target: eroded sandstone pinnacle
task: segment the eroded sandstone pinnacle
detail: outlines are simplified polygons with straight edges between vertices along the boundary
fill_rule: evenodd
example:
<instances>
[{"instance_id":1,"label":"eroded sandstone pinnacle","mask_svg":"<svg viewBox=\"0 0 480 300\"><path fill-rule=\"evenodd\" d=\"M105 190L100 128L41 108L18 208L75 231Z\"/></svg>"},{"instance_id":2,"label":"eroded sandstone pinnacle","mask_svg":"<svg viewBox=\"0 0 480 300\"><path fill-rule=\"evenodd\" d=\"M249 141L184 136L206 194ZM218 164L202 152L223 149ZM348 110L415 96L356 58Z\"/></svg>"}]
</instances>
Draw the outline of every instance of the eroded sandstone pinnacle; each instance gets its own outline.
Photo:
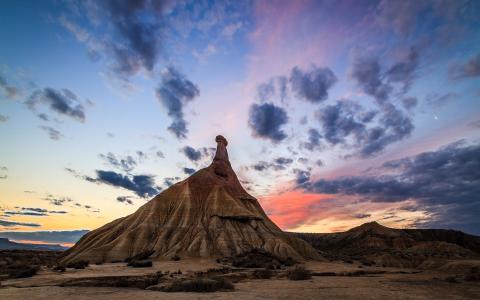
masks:
<instances>
[{"instance_id":1,"label":"eroded sandstone pinnacle","mask_svg":"<svg viewBox=\"0 0 480 300\"><path fill-rule=\"evenodd\" d=\"M217 143L217 148L216 153L214 159L214 161L219 160L228 162L229 161L228 154L226 147L228 145L228 141L221 135L217 135L215 139L215 140Z\"/></svg>"},{"instance_id":2,"label":"eroded sandstone pinnacle","mask_svg":"<svg viewBox=\"0 0 480 300\"><path fill-rule=\"evenodd\" d=\"M290 257L296 260L320 258L318 252L305 242L285 233L273 223L265 213L257 200L243 188L230 163L226 147L229 142L219 134L215 139L217 146L216 153L211 165L196 172L186 179L171 186L142 206L133 214L118 219L88 233L77 242L75 246L64 253L61 262L65 263L83 260L94 262L109 262L122 260L144 253L151 253L150 258L167 258L176 255L191 257L226 257L250 251L254 249L261 249L277 257L286 258Z\"/></svg>"}]
</instances>

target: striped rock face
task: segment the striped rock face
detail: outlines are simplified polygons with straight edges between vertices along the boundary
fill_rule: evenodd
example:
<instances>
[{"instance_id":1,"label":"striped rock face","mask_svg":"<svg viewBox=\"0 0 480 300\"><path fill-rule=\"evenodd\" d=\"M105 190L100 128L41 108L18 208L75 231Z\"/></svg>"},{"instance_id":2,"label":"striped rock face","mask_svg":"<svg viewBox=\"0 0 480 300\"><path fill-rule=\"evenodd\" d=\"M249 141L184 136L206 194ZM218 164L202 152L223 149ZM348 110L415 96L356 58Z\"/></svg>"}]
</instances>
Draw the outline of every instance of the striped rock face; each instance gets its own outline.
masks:
<instances>
[{"instance_id":1,"label":"striped rock face","mask_svg":"<svg viewBox=\"0 0 480 300\"><path fill-rule=\"evenodd\" d=\"M318 252L305 242L285 233L270 220L263 210L258 201L244 190L230 164L227 151L228 141L222 136L216 136L217 150L213 161L210 166L200 170L186 179L177 183L161 193L130 215L113 221L87 234L73 247L65 253L62 263L84 260L92 262L108 262L122 260L144 252L153 252L152 258L167 258L177 255L189 257L206 257L219 258L243 253L256 249L262 249L275 256L285 259L289 257L297 260L312 259L320 259Z\"/></svg>"}]
</instances>

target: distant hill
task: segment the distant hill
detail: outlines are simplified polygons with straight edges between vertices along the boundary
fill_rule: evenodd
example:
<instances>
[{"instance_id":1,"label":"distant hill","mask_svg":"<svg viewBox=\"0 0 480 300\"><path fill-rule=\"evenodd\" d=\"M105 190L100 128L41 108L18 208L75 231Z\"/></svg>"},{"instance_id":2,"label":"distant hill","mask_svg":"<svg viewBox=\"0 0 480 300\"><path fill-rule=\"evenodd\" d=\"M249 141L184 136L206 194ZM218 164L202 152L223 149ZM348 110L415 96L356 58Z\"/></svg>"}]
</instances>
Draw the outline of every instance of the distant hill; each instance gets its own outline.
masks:
<instances>
[{"instance_id":1,"label":"distant hill","mask_svg":"<svg viewBox=\"0 0 480 300\"><path fill-rule=\"evenodd\" d=\"M367 265L374 265L404 267L420 267L440 260L476 258L480 257L480 237L467 234L460 231L439 229L396 229L387 227L374 222L369 222L344 232L334 233L291 233L308 242L325 256L333 260L358 261Z\"/></svg>"},{"instance_id":2,"label":"distant hill","mask_svg":"<svg viewBox=\"0 0 480 300\"><path fill-rule=\"evenodd\" d=\"M37 244L19 243L10 241L8 238L0 238L0 250L29 250L50 251L64 251L68 249L69 248L56 244Z\"/></svg>"}]
</instances>

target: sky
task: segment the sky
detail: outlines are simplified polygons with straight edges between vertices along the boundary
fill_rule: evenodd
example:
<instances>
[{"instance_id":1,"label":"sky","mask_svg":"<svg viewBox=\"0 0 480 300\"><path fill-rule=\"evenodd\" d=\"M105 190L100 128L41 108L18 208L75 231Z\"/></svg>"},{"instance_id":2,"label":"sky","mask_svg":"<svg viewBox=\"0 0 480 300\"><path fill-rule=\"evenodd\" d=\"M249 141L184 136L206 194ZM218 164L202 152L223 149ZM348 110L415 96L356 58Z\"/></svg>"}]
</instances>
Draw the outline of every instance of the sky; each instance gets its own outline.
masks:
<instances>
[{"instance_id":1,"label":"sky","mask_svg":"<svg viewBox=\"0 0 480 300\"><path fill-rule=\"evenodd\" d=\"M480 235L480 21L480 1L443 0L426 1L158 1L0 1L0 141L0 235L21 241L72 244L85 232L133 212L163 190L211 163L217 133L226 136L231 163L246 190L258 199L269 217L284 230L300 232L337 232L374 220L394 228L450 228Z\"/></svg>"}]
</instances>

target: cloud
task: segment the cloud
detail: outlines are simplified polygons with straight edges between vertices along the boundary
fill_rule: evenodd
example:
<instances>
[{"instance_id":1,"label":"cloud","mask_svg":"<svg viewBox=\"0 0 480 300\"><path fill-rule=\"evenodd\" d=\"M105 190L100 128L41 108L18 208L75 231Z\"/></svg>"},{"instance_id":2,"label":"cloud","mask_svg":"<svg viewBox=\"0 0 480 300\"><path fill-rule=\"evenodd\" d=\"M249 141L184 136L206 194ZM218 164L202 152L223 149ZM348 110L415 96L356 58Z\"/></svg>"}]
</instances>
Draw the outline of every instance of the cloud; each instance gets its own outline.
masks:
<instances>
[{"instance_id":1,"label":"cloud","mask_svg":"<svg viewBox=\"0 0 480 300\"><path fill-rule=\"evenodd\" d=\"M265 103L261 104L253 104L250 106L249 117L248 123L253 132L253 135L260 138L268 139L275 143L279 142L286 138L287 136L281 127L288 122L288 117L286 111L282 108L275 105L271 103Z\"/></svg>"},{"instance_id":2,"label":"cloud","mask_svg":"<svg viewBox=\"0 0 480 300\"><path fill-rule=\"evenodd\" d=\"M417 48L411 47L404 56L388 68L383 67L377 58L372 56L359 56L355 57L352 70L351 75L366 94L374 97L380 106L386 102L394 91L394 84L400 84L399 94L405 94L410 88L415 77L415 73L418 67L419 61L419 54Z\"/></svg>"},{"instance_id":3,"label":"cloud","mask_svg":"<svg viewBox=\"0 0 480 300\"><path fill-rule=\"evenodd\" d=\"M299 157L297 160L298 162L302 164L306 164L309 163L309 159L308 159L304 157Z\"/></svg>"},{"instance_id":4,"label":"cloud","mask_svg":"<svg viewBox=\"0 0 480 300\"><path fill-rule=\"evenodd\" d=\"M77 178L81 179L94 183L96 182L96 179L89 176L82 175L77 172L77 171L70 168L65 168L66 171L70 173Z\"/></svg>"},{"instance_id":5,"label":"cloud","mask_svg":"<svg viewBox=\"0 0 480 300\"><path fill-rule=\"evenodd\" d=\"M451 79L459 79L479 77L480 75L480 53L475 56L469 59L466 63L462 64L457 64L450 67L449 71L449 75Z\"/></svg>"},{"instance_id":6,"label":"cloud","mask_svg":"<svg viewBox=\"0 0 480 300\"><path fill-rule=\"evenodd\" d=\"M167 110L168 114L173 120L168 129L170 131L179 139L185 139L188 132L187 123L184 118L183 108L188 102L192 101L199 96L199 90L197 86L189 80L182 74L172 67L167 67L162 73L161 82L156 92L157 97L159 101Z\"/></svg>"},{"instance_id":7,"label":"cloud","mask_svg":"<svg viewBox=\"0 0 480 300\"><path fill-rule=\"evenodd\" d=\"M133 205L132 197L128 196L119 196L115 199L119 202L128 204Z\"/></svg>"},{"instance_id":8,"label":"cloud","mask_svg":"<svg viewBox=\"0 0 480 300\"><path fill-rule=\"evenodd\" d=\"M62 133L54 128L53 128L49 126L39 126L39 128L40 128L48 133L51 140L55 140L55 141L59 140L63 137Z\"/></svg>"},{"instance_id":9,"label":"cloud","mask_svg":"<svg viewBox=\"0 0 480 300\"><path fill-rule=\"evenodd\" d=\"M3 123L8 121L9 117L7 116L1 115L0 113L0 123Z\"/></svg>"},{"instance_id":10,"label":"cloud","mask_svg":"<svg viewBox=\"0 0 480 300\"><path fill-rule=\"evenodd\" d=\"M59 206L63 206L64 204L69 203L73 201L71 198L65 197L55 197L52 195L47 195L47 197L43 199L47 201L48 201L53 205Z\"/></svg>"},{"instance_id":11,"label":"cloud","mask_svg":"<svg viewBox=\"0 0 480 300\"><path fill-rule=\"evenodd\" d=\"M57 90L50 88L45 88L42 90L38 90L32 93L32 94L26 102L27 106L33 111L38 104L44 104L48 106L51 110L59 114L67 116L77 121L81 122L85 122L85 110L83 105L79 101L78 97L74 93L67 89Z\"/></svg>"},{"instance_id":12,"label":"cloud","mask_svg":"<svg viewBox=\"0 0 480 300\"><path fill-rule=\"evenodd\" d=\"M49 121L49 119L48 115L44 113L41 113L37 115L38 117L39 118L44 121Z\"/></svg>"},{"instance_id":13,"label":"cloud","mask_svg":"<svg viewBox=\"0 0 480 300\"><path fill-rule=\"evenodd\" d=\"M307 170L295 169L294 172L296 176L296 184L299 186L301 186L306 183L309 182L311 174L310 171Z\"/></svg>"},{"instance_id":14,"label":"cloud","mask_svg":"<svg viewBox=\"0 0 480 300\"><path fill-rule=\"evenodd\" d=\"M476 121L469 122L467 125L474 128L480 128L480 120L476 120Z\"/></svg>"},{"instance_id":15,"label":"cloud","mask_svg":"<svg viewBox=\"0 0 480 300\"><path fill-rule=\"evenodd\" d=\"M25 211L5 211L4 214L9 216L16 215L34 216L48 216L48 214L43 212L39 212Z\"/></svg>"},{"instance_id":16,"label":"cloud","mask_svg":"<svg viewBox=\"0 0 480 300\"><path fill-rule=\"evenodd\" d=\"M252 166L254 170L262 172L267 170L272 169L276 171L283 170L293 162L293 159L283 157L279 157L277 158L276 158L271 162L260 161L255 164Z\"/></svg>"},{"instance_id":17,"label":"cloud","mask_svg":"<svg viewBox=\"0 0 480 300\"><path fill-rule=\"evenodd\" d=\"M161 36L162 22L162 12L165 2L161 1L122 1L111 0L98 2L107 16L110 23L115 30L114 39L111 40L108 46L111 50L114 58L113 70L126 75L132 75L142 68L148 71L152 71L158 58L159 48L159 37Z\"/></svg>"},{"instance_id":18,"label":"cloud","mask_svg":"<svg viewBox=\"0 0 480 300\"><path fill-rule=\"evenodd\" d=\"M403 107L408 110L412 110L413 108L417 106L418 102L418 101L416 97L404 97L401 99Z\"/></svg>"},{"instance_id":19,"label":"cloud","mask_svg":"<svg viewBox=\"0 0 480 300\"><path fill-rule=\"evenodd\" d=\"M14 211L4 211L4 214L9 216L14 215L37 216L48 216L51 214L64 214L68 213L67 211L63 211L49 210L41 208L21 207L14 207L20 210Z\"/></svg>"},{"instance_id":20,"label":"cloud","mask_svg":"<svg viewBox=\"0 0 480 300\"><path fill-rule=\"evenodd\" d=\"M371 217L371 214L357 213L359 214L354 214L353 217L358 219L362 219Z\"/></svg>"},{"instance_id":21,"label":"cloud","mask_svg":"<svg viewBox=\"0 0 480 300\"><path fill-rule=\"evenodd\" d=\"M328 90L333 86L337 79L334 73L328 68L320 68L312 65L310 69L306 71L304 71L298 67L294 67L291 72L289 81L290 81L293 92L300 98L313 103L318 103L328 99Z\"/></svg>"},{"instance_id":22,"label":"cloud","mask_svg":"<svg viewBox=\"0 0 480 300\"><path fill-rule=\"evenodd\" d=\"M292 159L283 157L279 157L274 159L274 164L282 166L288 165L292 163L293 161Z\"/></svg>"},{"instance_id":23,"label":"cloud","mask_svg":"<svg viewBox=\"0 0 480 300\"><path fill-rule=\"evenodd\" d=\"M29 232L23 231L6 231L0 232L0 237L7 238L15 240L25 240L41 242L52 243L74 243L78 241L82 236L89 232L88 230L73 230L71 231L33 231Z\"/></svg>"},{"instance_id":24,"label":"cloud","mask_svg":"<svg viewBox=\"0 0 480 300\"><path fill-rule=\"evenodd\" d=\"M419 13L423 10L428 3L428 1L398 1L392 2L383 0L378 4L376 18L378 23L382 25L391 27L398 33L405 37L409 36L413 31L415 29Z\"/></svg>"},{"instance_id":25,"label":"cloud","mask_svg":"<svg viewBox=\"0 0 480 300\"><path fill-rule=\"evenodd\" d=\"M97 176L96 181L117 187L121 187L131 191L143 198L156 195L159 191L154 181L154 177L149 175L142 175L126 176L112 171L96 170Z\"/></svg>"},{"instance_id":26,"label":"cloud","mask_svg":"<svg viewBox=\"0 0 480 300\"><path fill-rule=\"evenodd\" d=\"M173 185L175 181L177 181L181 178L179 177L168 177L164 178L164 185L167 187L169 187Z\"/></svg>"},{"instance_id":27,"label":"cloud","mask_svg":"<svg viewBox=\"0 0 480 300\"><path fill-rule=\"evenodd\" d=\"M98 40L84 28L76 24L68 19L66 15L61 15L58 20L60 24L72 34L79 42L84 43L87 47L87 52L88 56L92 61L96 61L100 59L102 55L101 56L101 51L105 50L105 45Z\"/></svg>"},{"instance_id":28,"label":"cloud","mask_svg":"<svg viewBox=\"0 0 480 300\"><path fill-rule=\"evenodd\" d=\"M107 0L105 1L93 1L67 2L71 12L63 12L58 19L58 23L72 34L78 41L86 46L89 56L95 60L105 58L109 71L109 78L125 86L129 85L130 77L141 73L154 74L160 62L170 61L172 56L185 54L184 51L192 52L189 43L193 39L200 48L212 43L207 52L215 48L222 50L248 20L245 17L253 4L234 1L225 2L141 0L137 1L125 0Z\"/></svg>"},{"instance_id":29,"label":"cloud","mask_svg":"<svg viewBox=\"0 0 480 300\"><path fill-rule=\"evenodd\" d=\"M357 112L349 112L340 108L337 113L333 109L329 107L332 119L340 123L342 130L338 130L329 126L329 123L325 123L332 134L331 136L339 138L339 141L343 143L342 137L351 134L354 136L357 144L361 146L359 153L361 157L369 157L377 154L384 150L389 144L397 142L409 136L414 129L413 123L410 117L396 107L389 99L395 90L395 84L400 84L401 88L396 95L399 96L404 95L410 88L412 84L418 64L418 53L416 48L411 48L406 56L395 63L385 71L376 58L370 57L366 58L360 56L356 58L353 65L352 76L364 92L374 98L380 110L380 115L378 121L375 125L365 126L373 120L378 112L372 111L364 114L364 116L359 116ZM416 102L412 99L407 99L402 104L408 108L412 108ZM328 139L327 134L324 134L329 141L333 144L334 140Z\"/></svg>"},{"instance_id":30,"label":"cloud","mask_svg":"<svg viewBox=\"0 0 480 300\"><path fill-rule=\"evenodd\" d=\"M398 202L410 200L415 200L419 208L431 213L431 220L422 225L431 224L446 225L461 229L477 228L477 233L480 223L477 218L480 213L480 145L466 145L464 141L458 141L436 151L422 153L414 156L386 162L382 166L379 171L383 175L341 177L333 179L321 179L303 183L298 186L310 192L318 193L352 195L358 196L365 201L380 202Z\"/></svg>"},{"instance_id":31,"label":"cloud","mask_svg":"<svg viewBox=\"0 0 480 300\"><path fill-rule=\"evenodd\" d=\"M361 111L361 106L351 101L337 101L335 105L329 105L316 112L316 118L321 124L325 140L331 144L334 145L341 143L346 143L346 138L352 136L353 136L358 144L363 140L366 134L366 125L360 121L360 116L357 112ZM320 135L318 132L314 133L314 137L319 139Z\"/></svg>"},{"instance_id":32,"label":"cloud","mask_svg":"<svg viewBox=\"0 0 480 300\"><path fill-rule=\"evenodd\" d=\"M239 22L232 23L227 25L222 29L221 34L222 35L226 37L228 39L232 39L233 36L242 28L243 24L241 21L237 21Z\"/></svg>"},{"instance_id":33,"label":"cloud","mask_svg":"<svg viewBox=\"0 0 480 300\"><path fill-rule=\"evenodd\" d=\"M8 175L6 174L8 170L8 168L4 166L0 166L0 179L7 179L8 177ZM3 173L5 174L2 174Z\"/></svg>"},{"instance_id":34,"label":"cloud","mask_svg":"<svg viewBox=\"0 0 480 300\"><path fill-rule=\"evenodd\" d=\"M206 62L209 57L217 53L218 50L214 44L209 44L201 51L193 50L192 54L198 61L203 63Z\"/></svg>"},{"instance_id":35,"label":"cloud","mask_svg":"<svg viewBox=\"0 0 480 300\"><path fill-rule=\"evenodd\" d=\"M161 158L165 158L165 156L162 151L157 151L156 153L157 157Z\"/></svg>"},{"instance_id":36,"label":"cloud","mask_svg":"<svg viewBox=\"0 0 480 300\"><path fill-rule=\"evenodd\" d=\"M371 57L357 57L354 62L352 76L357 82L364 92L369 95L374 97L377 101L381 103L387 100L391 92L391 87L388 85L382 82L381 66L377 58Z\"/></svg>"},{"instance_id":37,"label":"cloud","mask_svg":"<svg viewBox=\"0 0 480 300\"><path fill-rule=\"evenodd\" d=\"M200 150L196 150L193 148L189 146L185 146L182 150L186 157L192 161L196 161L200 160L202 156L202 152Z\"/></svg>"},{"instance_id":38,"label":"cloud","mask_svg":"<svg viewBox=\"0 0 480 300\"><path fill-rule=\"evenodd\" d=\"M16 222L14 221L0 220L0 226L7 227L25 226L26 227L38 227L42 226L40 224L32 223Z\"/></svg>"},{"instance_id":39,"label":"cloud","mask_svg":"<svg viewBox=\"0 0 480 300\"><path fill-rule=\"evenodd\" d=\"M439 93L431 93L426 96L426 103L434 107L441 107L453 101L459 97L457 94L453 93L437 94Z\"/></svg>"},{"instance_id":40,"label":"cloud","mask_svg":"<svg viewBox=\"0 0 480 300\"><path fill-rule=\"evenodd\" d=\"M191 175L196 172L196 170L191 168L184 167L183 170L184 173L188 175Z\"/></svg>"},{"instance_id":41,"label":"cloud","mask_svg":"<svg viewBox=\"0 0 480 300\"><path fill-rule=\"evenodd\" d=\"M410 87L413 81L416 69L417 69L419 61L419 54L416 48L412 47L409 50L406 56L402 60L398 61L389 68L386 72L386 76L389 82L398 83L402 84L402 90L407 91Z\"/></svg>"},{"instance_id":42,"label":"cloud","mask_svg":"<svg viewBox=\"0 0 480 300\"><path fill-rule=\"evenodd\" d=\"M307 149L308 150L312 151L316 149L320 149L321 147L321 140L322 136L319 132L319 131L313 128L310 128L308 131L308 141L304 143L303 142L303 147Z\"/></svg>"},{"instance_id":43,"label":"cloud","mask_svg":"<svg viewBox=\"0 0 480 300\"><path fill-rule=\"evenodd\" d=\"M8 83L6 79L6 78L1 75L0 76L0 91L2 91L5 95L6 97L10 99L14 99L19 93L18 89L15 87L9 84Z\"/></svg>"},{"instance_id":44,"label":"cloud","mask_svg":"<svg viewBox=\"0 0 480 300\"><path fill-rule=\"evenodd\" d=\"M110 152L106 154L99 154L99 157L103 159L110 165L114 167L124 171L128 173L129 172L133 170L136 166L137 164L137 160L133 157L129 155L122 157L117 158L113 153Z\"/></svg>"},{"instance_id":45,"label":"cloud","mask_svg":"<svg viewBox=\"0 0 480 300\"><path fill-rule=\"evenodd\" d=\"M283 101L287 98L288 94L288 87L287 85L288 81L287 77L283 76L276 76L264 83L259 84L257 87L257 97L259 101L263 102L281 100L279 101Z\"/></svg>"},{"instance_id":46,"label":"cloud","mask_svg":"<svg viewBox=\"0 0 480 300\"><path fill-rule=\"evenodd\" d=\"M398 109L391 103L386 103L383 107L383 113L379 121L381 127L374 127L369 129L365 142L360 152L361 157L370 157L383 151L389 144L397 142L409 136L414 129L414 126L410 117L406 116L403 112Z\"/></svg>"}]
</instances>

